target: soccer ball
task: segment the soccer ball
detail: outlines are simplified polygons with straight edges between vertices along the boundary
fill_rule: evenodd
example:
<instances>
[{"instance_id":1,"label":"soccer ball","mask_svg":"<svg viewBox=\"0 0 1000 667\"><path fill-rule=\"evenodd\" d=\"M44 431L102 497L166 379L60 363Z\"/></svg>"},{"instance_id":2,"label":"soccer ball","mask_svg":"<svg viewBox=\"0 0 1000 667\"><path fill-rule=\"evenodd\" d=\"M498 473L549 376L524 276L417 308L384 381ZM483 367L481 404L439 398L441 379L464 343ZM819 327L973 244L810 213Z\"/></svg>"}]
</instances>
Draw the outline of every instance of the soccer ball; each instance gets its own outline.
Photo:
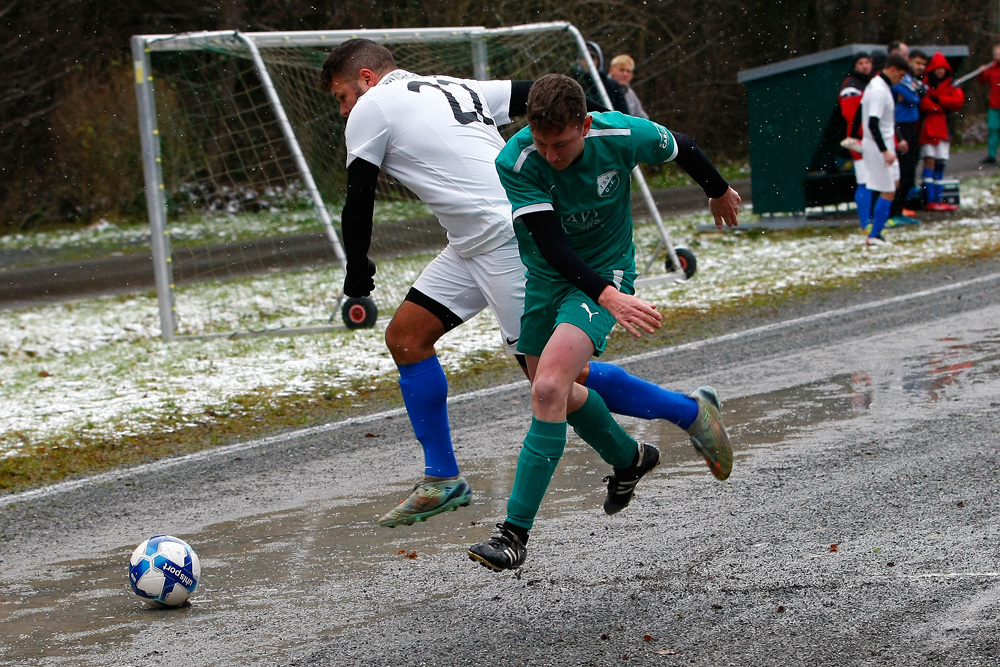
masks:
<instances>
[{"instance_id":1,"label":"soccer ball","mask_svg":"<svg viewBox=\"0 0 1000 667\"><path fill-rule=\"evenodd\" d=\"M131 555L129 567L129 578L131 586L136 595L149 605L159 607L176 607L184 603L197 586L201 570L198 556L186 542L172 536L161 535L150 538L139 545Z\"/></svg>"}]
</instances>

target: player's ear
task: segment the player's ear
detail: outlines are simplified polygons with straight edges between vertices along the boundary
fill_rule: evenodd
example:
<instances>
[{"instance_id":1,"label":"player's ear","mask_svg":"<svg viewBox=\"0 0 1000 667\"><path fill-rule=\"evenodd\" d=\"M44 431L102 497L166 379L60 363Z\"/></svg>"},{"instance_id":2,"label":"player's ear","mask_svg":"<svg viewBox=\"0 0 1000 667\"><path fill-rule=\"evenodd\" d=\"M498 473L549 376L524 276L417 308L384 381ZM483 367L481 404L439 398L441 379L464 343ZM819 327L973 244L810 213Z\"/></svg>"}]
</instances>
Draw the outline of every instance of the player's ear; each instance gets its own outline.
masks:
<instances>
[{"instance_id":1,"label":"player's ear","mask_svg":"<svg viewBox=\"0 0 1000 667\"><path fill-rule=\"evenodd\" d=\"M591 128L592 124L592 117L588 114L585 118L582 125L582 135L586 136Z\"/></svg>"},{"instance_id":2,"label":"player's ear","mask_svg":"<svg viewBox=\"0 0 1000 667\"><path fill-rule=\"evenodd\" d=\"M379 77L373 70L366 68L361 68L359 71L359 80L363 81L368 87L372 87L378 83Z\"/></svg>"}]
</instances>

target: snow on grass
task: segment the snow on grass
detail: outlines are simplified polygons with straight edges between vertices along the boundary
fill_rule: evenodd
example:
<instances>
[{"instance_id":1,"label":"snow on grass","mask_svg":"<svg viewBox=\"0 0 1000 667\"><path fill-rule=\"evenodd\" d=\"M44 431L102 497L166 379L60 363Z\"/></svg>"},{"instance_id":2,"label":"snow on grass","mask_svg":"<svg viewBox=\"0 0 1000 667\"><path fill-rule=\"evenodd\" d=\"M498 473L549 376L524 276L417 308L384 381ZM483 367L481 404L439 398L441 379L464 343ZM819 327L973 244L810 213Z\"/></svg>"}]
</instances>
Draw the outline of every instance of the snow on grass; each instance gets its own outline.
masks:
<instances>
[{"instance_id":1,"label":"snow on grass","mask_svg":"<svg viewBox=\"0 0 1000 667\"><path fill-rule=\"evenodd\" d=\"M161 340L155 293L85 299L4 311L0 323L0 415L0 456L12 456L26 446L81 433L107 439L188 427L239 409L241 396L322 395L347 402L368 384L395 377L395 368L383 344L385 313L374 329L285 336L183 338L168 343ZM666 220L673 243L690 247L697 255L698 273L691 281L644 286L639 295L667 309L681 307L707 310L718 304L739 303L751 294L776 293L788 287L821 283L960 255L1000 249L1000 218L974 215L888 230L893 246L865 249L863 235L850 228L814 229L794 232L696 233L696 229L712 221L706 214ZM338 269L322 268L184 288L182 325L189 334L326 322L342 277ZM502 354L499 333L488 310L444 337L437 349L447 372L473 367L484 358ZM429 257L379 263L379 301L395 305L402 297L409 280ZM972 179L962 184L963 207L996 207L997 196L992 179ZM232 300L253 302L257 313L254 321L228 319L220 305ZM656 228L646 224L637 230L637 243L648 248L656 244Z\"/></svg>"}]
</instances>

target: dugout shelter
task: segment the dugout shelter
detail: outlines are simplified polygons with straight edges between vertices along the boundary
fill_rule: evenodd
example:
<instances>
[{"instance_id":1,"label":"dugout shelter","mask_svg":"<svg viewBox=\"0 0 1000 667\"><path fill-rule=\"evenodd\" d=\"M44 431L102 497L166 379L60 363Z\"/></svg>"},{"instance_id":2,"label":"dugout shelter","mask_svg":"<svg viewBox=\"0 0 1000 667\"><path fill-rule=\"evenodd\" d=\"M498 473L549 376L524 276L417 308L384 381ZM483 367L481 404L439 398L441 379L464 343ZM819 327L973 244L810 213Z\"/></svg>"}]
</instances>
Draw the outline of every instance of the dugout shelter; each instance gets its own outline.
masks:
<instances>
[{"instance_id":1,"label":"dugout shelter","mask_svg":"<svg viewBox=\"0 0 1000 667\"><path fill-rule=\"evenodd\" d=\"M856 184L849 153L839 145L847 131L838 106L838 95L844 78L850 73L856 54L885 50L884 45L850 44L844 46L738 72L738 82L747 85L751 179L754 212L759 215L804 217L807 208L829 206L852 201ZM937 51L943 52L956 74L969 53L968 46L935 46L911 45L910 50L919 49L930 55Z\"/></svg>"}]
</instances>

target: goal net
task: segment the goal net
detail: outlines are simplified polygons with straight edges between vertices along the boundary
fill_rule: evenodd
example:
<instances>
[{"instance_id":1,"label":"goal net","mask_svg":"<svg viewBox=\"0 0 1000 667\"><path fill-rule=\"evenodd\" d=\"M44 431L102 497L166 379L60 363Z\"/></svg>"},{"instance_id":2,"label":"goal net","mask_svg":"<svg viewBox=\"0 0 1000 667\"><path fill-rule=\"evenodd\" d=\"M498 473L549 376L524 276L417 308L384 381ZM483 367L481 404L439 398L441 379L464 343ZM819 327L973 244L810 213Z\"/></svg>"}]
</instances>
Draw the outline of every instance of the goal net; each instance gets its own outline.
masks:
<instances>
[{"instance_id":1,"label":"goal net","mask_svg":"<svg viewBox=\"0 0 1000 667\"><path fill-rule=\"evenodd\" d=\"M218 32L136 36L132 38L147 196L162 334L167 339L182 335L205 335L340 326L344 258L339 239L339 220L346 189L344 126L336 99L318 87L319 73L329 49L348 39L364 36L389 46L399 67L412 71L482 79L532 79L549 72L571 73L586 45L577 30L566 22L499 28L438 28L419 30L285 32L263 33ZM427 208L407 190L383 175L377 199L371 253L378 265L374 298L381 319L392 313L421 269L446 243L445 233ZM647 251L662 254L664 244L672 252L662 226ZM520 126L503 128L507 137Z\"/></svg>"}]
</instances>

